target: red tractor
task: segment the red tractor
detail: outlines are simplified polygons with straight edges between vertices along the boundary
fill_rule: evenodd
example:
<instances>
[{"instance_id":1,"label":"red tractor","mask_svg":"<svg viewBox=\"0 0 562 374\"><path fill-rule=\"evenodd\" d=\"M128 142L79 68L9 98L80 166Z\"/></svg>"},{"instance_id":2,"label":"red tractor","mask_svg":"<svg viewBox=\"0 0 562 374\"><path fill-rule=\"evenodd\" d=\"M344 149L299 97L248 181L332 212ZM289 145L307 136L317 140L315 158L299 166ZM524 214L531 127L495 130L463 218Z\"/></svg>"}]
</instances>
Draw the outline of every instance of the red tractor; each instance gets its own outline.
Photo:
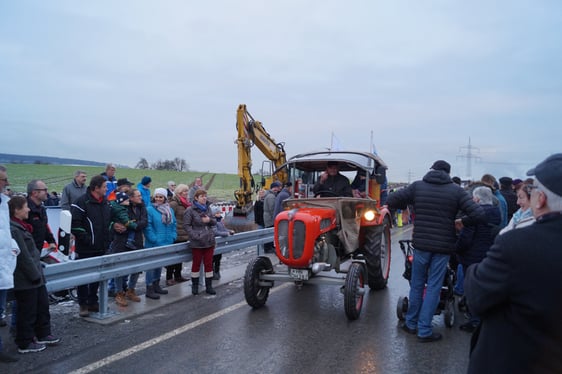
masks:
<instances>
[{"instance_id":1,"label":"red tractor","mask_svg":"<svg viewBox=\"0 0 562 374\"><path fill-rule=\"evenodd\" d=\"M254 308L260 308L266 303L270 289L276 281L293 282L299 287L305 283L339 285L344 297L345 313L350 320L356 320L361 312L366 285L371 289L378 290L386 287L390 269L391 249L391 218L388 210L381 205L381 195L386 187L386 165L377 155L364 152L316 152L294 156L284 165L294 188L294 197L284 201L284 210L275 217L274 238L276 255L283 266L283 271L276 270L268 256L259 256L249 263L245 272L244 289L247 303ZM327 191L320 191L316 187L316 194L326 197L314 197L313 188L329 163L336 163L343 174L354 173L358 176L364 176L353 183L357 197L341 197Z\"/></svg>"}]
</instances>

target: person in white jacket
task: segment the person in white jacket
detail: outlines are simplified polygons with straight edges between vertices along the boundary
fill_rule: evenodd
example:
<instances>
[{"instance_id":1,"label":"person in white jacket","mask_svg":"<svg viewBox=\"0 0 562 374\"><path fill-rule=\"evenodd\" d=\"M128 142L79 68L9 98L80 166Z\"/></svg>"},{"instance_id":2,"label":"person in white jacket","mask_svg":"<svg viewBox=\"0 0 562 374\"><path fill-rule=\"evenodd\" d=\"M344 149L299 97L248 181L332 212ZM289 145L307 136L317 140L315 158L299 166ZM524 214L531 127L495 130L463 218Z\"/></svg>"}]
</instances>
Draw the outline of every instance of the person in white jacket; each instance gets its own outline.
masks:
<instances>
[{"instance_id":1,"label":"person in white jacket","mask_svg":"<svg viewBox=\"0 0 562 374\"><path fill-rule=\"evenodd\" d=\"M0 314L4 314L6 303L7 290L14 288L14 280L13 275L17 262L17 256L20 251L14 239L12 239L10 228L10 223L8 203L9 197L3 193L6 186L9 185L6 168L0 164ZM0 362L16 362L18 359L4 352L0 336Z\"/></svg>"}]
</instances>

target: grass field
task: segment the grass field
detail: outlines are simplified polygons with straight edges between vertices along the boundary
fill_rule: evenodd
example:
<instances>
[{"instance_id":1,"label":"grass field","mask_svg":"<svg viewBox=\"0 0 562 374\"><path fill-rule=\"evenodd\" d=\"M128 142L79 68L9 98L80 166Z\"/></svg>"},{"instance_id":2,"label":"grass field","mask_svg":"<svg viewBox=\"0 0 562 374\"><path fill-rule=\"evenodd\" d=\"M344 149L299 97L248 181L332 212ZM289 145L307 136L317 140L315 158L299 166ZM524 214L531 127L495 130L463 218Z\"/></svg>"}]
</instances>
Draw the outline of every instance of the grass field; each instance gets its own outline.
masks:
<instances>
[{"instance_id":1,"label":"grass field","mask_svg":"<svg viewBox=\"0 0 562 374\"><path fill-rule=\"evenodd\" d=\"M194 171L182 172L117 168L116 178L127 178L136 185L146 174L152 178L151 190L160 187L166 188L168 180L173 180L178 184L182 183L190 185L196 177L202 177L204 185L208 190L208 194L211 201L234 201L234 191L239 188L239 177L235 174L215 174L207 172L198 172ZM102 173L105 169L101 167L96 167L53 165L17 164L5 164L8 172L10 187L14 192L25 192L29 181L33 179L41 179L46 183L49 191L56 191L60 193L65 185L71 182L75 171L79 169L85 171L88 176L88 183L91 176ZM255 176L257 183L259 178Z\"/></svg>"}]
</instances>

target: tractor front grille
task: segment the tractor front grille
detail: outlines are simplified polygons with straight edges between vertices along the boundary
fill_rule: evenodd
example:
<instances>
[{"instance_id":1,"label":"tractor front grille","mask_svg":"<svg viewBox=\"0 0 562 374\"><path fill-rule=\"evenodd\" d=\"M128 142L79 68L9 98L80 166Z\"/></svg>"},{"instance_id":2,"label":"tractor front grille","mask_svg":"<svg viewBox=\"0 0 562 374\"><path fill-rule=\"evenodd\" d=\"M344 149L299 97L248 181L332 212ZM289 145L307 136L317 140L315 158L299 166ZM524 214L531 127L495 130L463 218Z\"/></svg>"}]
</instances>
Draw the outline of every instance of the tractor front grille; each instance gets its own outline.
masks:
<instances>
[{"instance_id":1,"label":"tractor front grille","mask_svg":"<svg viewBox=\"0 0 562 374\"><path fill-rule=\"evenodd\" d=\"M280 248L280 252L283 257L289 259L298 259L303 256L306 233L306 227L303 221L297 220L280 220L278 223L278 241Z\"/></svg>"}]
</instances>

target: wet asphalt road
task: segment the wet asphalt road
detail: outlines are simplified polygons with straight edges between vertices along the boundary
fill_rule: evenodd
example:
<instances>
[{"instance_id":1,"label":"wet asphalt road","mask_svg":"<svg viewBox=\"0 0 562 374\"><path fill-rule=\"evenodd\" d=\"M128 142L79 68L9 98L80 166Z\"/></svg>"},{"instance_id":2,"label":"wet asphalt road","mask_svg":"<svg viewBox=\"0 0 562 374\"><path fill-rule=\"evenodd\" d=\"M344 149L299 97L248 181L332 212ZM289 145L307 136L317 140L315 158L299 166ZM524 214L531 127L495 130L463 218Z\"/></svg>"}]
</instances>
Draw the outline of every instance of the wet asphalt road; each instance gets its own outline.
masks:
<instances>
[{"instance_id":1,"label":"wet asphalt road","mask_svg":"<svg viewBox=\"0 0 562 374\"><path fill-rule=\"evenodd\" d=\"M398 246L398 240L410 238L411 226L393 229L392 261L390 278L387 289L368 293L365 298L362 313L358 320L351 322L345 316L343 298L338 287L307 285L298 290L292 283L276 283L264 308L253 310L244 302L242 278L217 288L217 296L199 295L165 306L153 312L107 326L84 321L77 316L77 306L68 301L51 307L54 331L63 337L63 343L39 353L22 355L18 364L0 364L0 373L294 373L466 373L470 335L457 329L464 317L457 310L455 327L445 328L442 316L436 316L433 322L436 330L443 334L444 340L433 343L419 343L415 337L400 331L396 314L397 297L407 295L409 283L401 277L403 270L403 256ZM255 254L254 249L227 256L223 263L226 269L248 261ZM15 349L5 327L0 329L5 348L13 353Z\"/></svg>"}]
</instances>

